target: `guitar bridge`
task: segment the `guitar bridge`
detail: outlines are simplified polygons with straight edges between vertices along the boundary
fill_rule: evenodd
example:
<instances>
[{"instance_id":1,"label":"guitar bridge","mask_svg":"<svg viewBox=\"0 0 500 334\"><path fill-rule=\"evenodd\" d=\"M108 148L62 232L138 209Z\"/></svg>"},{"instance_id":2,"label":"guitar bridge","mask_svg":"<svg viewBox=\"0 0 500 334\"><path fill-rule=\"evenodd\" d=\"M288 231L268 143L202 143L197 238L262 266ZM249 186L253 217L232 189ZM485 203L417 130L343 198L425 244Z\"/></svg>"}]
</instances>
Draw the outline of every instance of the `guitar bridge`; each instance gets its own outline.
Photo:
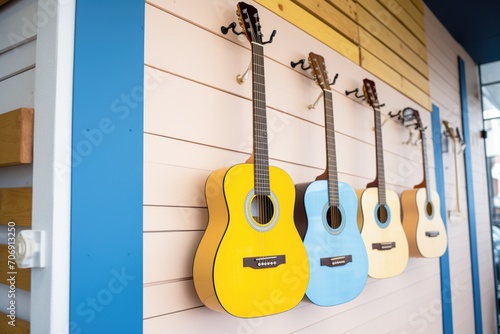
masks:
<instances>
[{"instance_id":1,"label":"guitar bridge","mask_svg":"<svg viewBox=\"0 0 500 334\"><path fill-rule=\"evenodd\" d=\"M273 268L286 263L286 256L284 255L278 255L274 256L258 257L253 257L243 258L243 267L249 267L254 269L258 269Z\"/></svg>"},{"instance_id":2,"label":"guitar bridge","mask_svg":"<svg viewBox=\"0 0 500 334\"><path fill-rule=\"evenodd\" d=\"M436 237L441 233L438 231L426 231L425 234L426 236L432 238L432 237Z\"/></svg>"},{"instance_id":3,"label":"guitar bridge","mask_svg":"<svg viewBox=\"0 0 500 334\"><path fill-rule=\"evenodd\" d=\"M325 258L321 258L320 261L321 266L335 267L340 266L346 265L348 263L352 262L352 255L344 255L346 256L329 257Z\"/></svg>"},{"instance_id":4,"label":"guitar bridge","mask_svg":"<svg viewBox=\"0 0 500 334\"><path fill-rule=\"evenodd\" d=\"M386 242L384 243L373 243L372 245L372 249L376 249L381 251L388 250L392 249L396 247L396 243L394 242Z\"/></svg>"}]
</instances>

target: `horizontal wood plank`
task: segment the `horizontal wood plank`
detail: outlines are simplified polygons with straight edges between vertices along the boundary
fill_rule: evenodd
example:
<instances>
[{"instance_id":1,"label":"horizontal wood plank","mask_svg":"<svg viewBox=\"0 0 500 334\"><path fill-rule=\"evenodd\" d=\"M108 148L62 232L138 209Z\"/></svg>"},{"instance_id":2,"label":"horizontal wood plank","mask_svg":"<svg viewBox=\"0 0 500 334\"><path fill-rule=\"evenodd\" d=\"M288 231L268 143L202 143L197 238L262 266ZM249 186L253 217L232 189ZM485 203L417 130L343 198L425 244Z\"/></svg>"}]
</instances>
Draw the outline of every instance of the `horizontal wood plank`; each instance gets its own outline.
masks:
<instances>
[{"instance_id":1,"label":"horizontal wood plank","mask_svg":"<svg viewBox=\"0 0 500 334\"><path fill-rule=\"evenodd\" d=\"M274 0L256 0L256 2L274 12L292 24L296 26L351 60L352 61L359 64L359 52L357 44L352 42L337 32L333 30L327 25L321 22L314 16L306 12L301 8L289 0L280 1Z\"/></svg>"},{"instance_id":2,"label":"horizontal wood plank","mask_svg":"<svg viewBox=\"0 0 500 334\"><path fill-rule=\"evenodd\" d=\"M419 26L425 30L425 24L424 22L425 20L423 11L419 10L415 4L411 1L405 0L395 0L396 3L402 7L408 13L410 17L412 17Z\"/></svg>"},{"instance_id":3,"label":"horizontal wood plank","mask_svg":"<svg viewBox=\"0 0 500 334\"><path fill-rule=\"evenodd\" d=\"M424 13L424 1L422 0L410 0L416 7L421 13ZM400 1L404 1L406 0L402 0Z\"/></svg>"},{"instance_id":4,"label":"horizontal wood plank","mask_svg":"<svg viewBox=\"0 0 500 334\"><path fill-rule=\"evenodd\" d=\"M8 245L0 244L0 282L1 282L10 286L10 281L7 280L13 277L12 283L16 289L20 289L28 291L32 290L31 289L31 269L27 268L18 268L14 260L13 260L15 253L15 248L14 244Z\"/></svg>"},{"instance_id":5,"label":"horizontal wood plank","mask_svg":"<svg viewBox=\"0 0 500 334\"><path fill-rule=\"evenodd\" d=\"M412 50L422 59L426 62L427 56L427 50L424 42L421 41L417 38L397 19L377 1L369 0L357 0L359 5L357 9L359 13L361 6L374 17L378 22L386 27L395 34L393 38L403 42L406 46ZM370 25L374 25L374 22L365 23L367 21L361 21L361 17L358 16L360 19L361 26L368 30ZM392 49L398 53L399 49L397 48Z\"/></svg>"},{"instance_id":6,"label":"horizontal wood plank","mask_svg":"<svg viewBox=\"0 0 500 334\"><path fill-rule=\"evenodd\" d=\"M325 1L334 6L344 13L346 15L350 17L353 21L357 22L356 5L354 1L352 0L327 0Z\"/></svg>"},{"instance_id":7,"label":"horizontal wood plank","mask_svg":"<svg viewBox=\"0 0 500 334\"><path fill-rule=\"evenodd\" d=\"M422 13L415 17L409 14L399 2L394 0L378 0L390 13L418 39L421 43L426 44L426 37L424 27L417 23L417 21L423 22L424 18Z\"/></svg>"},{"instance_id":8,"label":"horizontal wood plank","mask_svg":"<svg viewBox=\"0 0 500 334\"><path fill-rule=\"evenodd\" d=\"M386 64L391 67L405 78L414 84L423 91L428 94L430 94L429 79L419 72L407 62L397 54L383 45L382 43L375 38L368 32L362 28L360 28L360 39L364 48L374 55Z\"/></svg>"},{"instance_id":9,"label":"horizontal wood plank","mask_svg":"<svg viewBox=\"0 0 500 334\"><path fill-rule=\"evenodd\" d=\"M347 16L335 7L331 5L323 0L291 0L296 4L303 8L308 12L320 20L352 41L357 44L359 43L359 36L357 22L353 21L349 16Z\"/></svg>"},{"instance_id":10,"label":"horizontal wood plank","mask_svg":"<svg viewBox=\"0 0 500 334\"><path fill-rule=\"evenodd\" d=\"M34 111L30 108L20 108L0 115L0 166L7 166L11 165L32 163L33 153L33 133Z\"/></svg>"},{"instance_id":11,"label":"horizontal wood plank","mask_svg":"<svg viewBox=\"0 0 500 334\"><path fill-rule=\"evenodd\" d=\"M428 68L426 60L422 59L418 54L399 39L394 32L390 30L373 17L369 12L362 7L358 5L358 16L361 27L370 32L370 34L380 41L390 49L394 51L425 76L428 77ZM360 43L361 48L365 46Z\"/></svg>"},{"instance_id":12,"label":"horizontal wood plank","mask_svg":"<svg viewBox=\"0 0 500 334\"><path fill-rule=\"evenodd\" d=\"M149 286L144 287L144 310L143 312L144 318L148 318L172 313L201 306L203 305L197 296L194 287L193 282L191 279L185 280Z\"/></svg>"},{"instance_id":13,"label":"horizontal wood plank","mask_svg":"<svg viewBox=\"0 0 500 334\"><path fill-rule=\"evenodd\" d=\"M144 284L182 279L191 278L193 262L195 253L204 231L188 231L186 232L170 232L144 233Z\"/></svg>"},{"instance_id":14,"label":"horizontal wood plank","mask_svg":"<svg viewBox=\"0 0 500 334\"><path fill-rule=\"evenodd\" d=\"M10 222L14 222L16 226L31 227L32 219L32 188L28 187L22 188L0 188L0 225L6 225Z\"/></svg>"},{"instance_id":15,"label":"horizontal wood plank","mask_svg":"<svg viewBox=\"0 0 500 334\"><path fill-rule=\"evenodd\" d=\"M380 60L365 49L361 49L362 61L362 66L378 77L397 89L427 110L431 110L431 101L429 95L421 90L416 86Z\"/></svg>"},{"instance_id":16,"label":"horizontal wood plank","mask_svg":"<svg viewBox=\"0 0 500 334\"><path fill-rule=\"evenodd\" d=\"M30 322L21 319L17 317L16 316L15 322L15 326L9 324L10 319L6 313L0 312L0 333L11 334L29 334L30 332Z\"/></svg>"}]
</instances>

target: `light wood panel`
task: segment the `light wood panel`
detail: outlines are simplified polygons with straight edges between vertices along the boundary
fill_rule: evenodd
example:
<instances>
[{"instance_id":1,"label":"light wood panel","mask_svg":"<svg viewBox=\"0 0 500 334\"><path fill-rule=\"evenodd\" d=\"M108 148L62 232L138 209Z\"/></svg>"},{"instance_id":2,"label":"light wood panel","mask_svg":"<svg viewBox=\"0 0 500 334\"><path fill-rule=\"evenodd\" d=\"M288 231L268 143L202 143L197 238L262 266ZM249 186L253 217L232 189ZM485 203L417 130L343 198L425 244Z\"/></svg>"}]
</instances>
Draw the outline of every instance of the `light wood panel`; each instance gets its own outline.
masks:
<instances>
[{"instance_id":1,"label":"light wood panel","mask_svg":"<svg viewBox=\"0 0 500 334\"><path fill-rule=\"evenodd\" d=\"M16 289L22 289L27 291L31 291L31 269L26 269L18 268L12 256L15 252L15 246L12 242L10 249L8 245L0 245L0 282L5 282L9 286L11 285L7 279L14 277L13 284Z\"/></svg>"},{"instance_id":2,"label":"light wood panel","mask_svg":"<svg viewBox=\"0 0 500 334\"><path fill-rule=\"evenodd\" d=\"M32 162L33 154L33 132L34 110L30 108L20 108L0 115L0 166L6 166L20 164L27 164Z\"/></svg>"},{"instance_id":3,"label":"light wood panel","mask_svg":"<svg viewBox=\"0 0 500 334\"><path fill-rule=\"evenodd\" d=\"M279 15L287 21L303 30L312 36L326 44L338 52L356 63L359 63L359 53L357 44L352 42L339 33L320 21L314 16L310 14L289 0L280 1L274 0L257 0L258 3L269 9Z\"/></svg>"},{"instance_id":4,"label":"light wood panel","mask_svg":"<svg viewBox=\"0 0 500 334\"><path fill-rule=\"evenodd\" d=\"M303 8L308 12L322 21L336 31L337 31L355 43L359 45L359 37L357 23L350 18L356 15L354 6L348 9L355 11L350 17L329 3L322 0L291 0L296 4Z\"/></svg>"},{"instance_id":5,"label":"light wood panel","mask_svg":"<svg viewBox=\"0 0 500 334\"><path fill-rule=\"evenodd\" d=\"M347 57L358 63L366 69L405 94L427 110L430 110L429 97L429 86L427 60L426 37L424 29L423 13L412 3L401 4L400 2L388 0L361 0L356 2L348 1L301 0L284 1L257 0L257 2L294 24ZM325 36L314 32L317 26L335 33L339 32L352 41L358 49L359 59L354 59L343 52L344 45L328 43ZM392 71L386 72L374 67L369 63L362 63L368 59L363 56L363 49L368 50L384 64L390 67L402 76L404 80L410 82L428 97L422 96L421 92L412 92L414 87L401 88L402 85L395 83ZM301 11L303 16L307 18L307 23L299 21ZM348 55L355 53L349 50ZM421 74L414 75L416 71Z\"/></svg>"},{"instance_id":6,"label":"light wood panel","mask_svg":"<svg viewBox=\"0 0 500 334\"><path fill-rule=\"evenodd\" d=\"M0 225L6 225L10 222L14 222L17 227L31 227L32 217L32 189L27 187L23 188L0 188Z\"/></svg>"}]
</instances>

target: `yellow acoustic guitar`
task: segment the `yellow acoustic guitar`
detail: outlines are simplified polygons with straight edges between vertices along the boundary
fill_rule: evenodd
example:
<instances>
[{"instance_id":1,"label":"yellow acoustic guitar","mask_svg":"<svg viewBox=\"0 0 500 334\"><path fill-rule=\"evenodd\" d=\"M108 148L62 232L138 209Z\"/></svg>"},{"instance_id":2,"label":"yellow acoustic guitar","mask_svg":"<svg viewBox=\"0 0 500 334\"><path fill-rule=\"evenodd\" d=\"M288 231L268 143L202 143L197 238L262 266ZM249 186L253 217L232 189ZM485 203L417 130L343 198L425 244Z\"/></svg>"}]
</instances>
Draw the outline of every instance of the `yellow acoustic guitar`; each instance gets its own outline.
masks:
<instances>
[{"instance_id":1,"label":"yellow acoustic guitar","mask_svg":"<svg viewBox=\"0 0 500 334\"><path fill-rule=\"evenodd\" d=\"M420 132L423 162L423 171L424 177L423 181L412 189L403 191L401 196L401 200L403 215L403 225L407 238L409 244L410 256L431 258L443 255L447 247L447 235L443 221L440 212L440 198L436 191L430 189L429 181L429 173L427 157L427 148L425 131L418 111L408 108L402 111L408 113L413 112L415 118L417 122L417 128Z\"/></svg>"},{"instance_id":2,"label":"yellow acoustic guitar","mask_svg":"<svg viewBox=\"0 0 500 334\"><path fill-rule=\"evenodd\" d=\"M386 278L395 276L401 273L406 267L409 257L408 243L400 220L400 203L398 195L394 191L386 189L385 182L380 107L374 82L365 78L363 89L368 102L372 107L374 112L377 167L377 175L375 180L367 185L367 189L356 191L359 200L358 219L358 226L368 254L369 271L368 275L373 278Z\"/></svg>"},{"instance_id":3,"label":"yellow acoustic guitar","mask_svg":"<svg viewBox=\"0 0 500 334\"><path fill-rule=\"evenodd\" d=\"M214 171L207 179L205 191L209 214L209 222L195 255L193 270L194 285L200 300L209 308L243 318L264 316L278 313L291 309L301 301L305 293L309 277L309 264L305 248L297 231L293 220L295 197L294 183L285 171L269 165L268 157L263 45L256 8L241 2L236 7L242 28L251 43L252 56L253 106L253 154L247 162Z\"/></svg>"}]
</instances>

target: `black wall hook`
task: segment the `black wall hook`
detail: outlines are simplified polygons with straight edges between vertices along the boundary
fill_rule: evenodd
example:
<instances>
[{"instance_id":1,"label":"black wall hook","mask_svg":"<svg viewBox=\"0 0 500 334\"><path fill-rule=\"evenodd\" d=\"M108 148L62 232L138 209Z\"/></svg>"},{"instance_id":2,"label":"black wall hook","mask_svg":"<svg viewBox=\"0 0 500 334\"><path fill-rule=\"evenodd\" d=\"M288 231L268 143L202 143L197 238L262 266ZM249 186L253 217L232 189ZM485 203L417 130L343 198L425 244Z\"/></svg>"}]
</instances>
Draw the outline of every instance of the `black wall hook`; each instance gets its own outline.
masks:
<instances>
[{"instance_id":1,"label":"black wall hook","mask_svg":"<svg viewBox=\"0 0 500 334\"><path fill-rule=\"evenodd\" d=\"M299 61L295 62L291 61L291 63L290 63L292 68L294 68L298 65L300 64L301 65L301 69L303 70L307 70L311 68L310 64L308 67L304 67L305 59L300 59Z\"/></svg>"},{"instance_id":2,"label":"black wall hook","mask_svg":"<svg viewBox=\"0 0 500 334\"><path fill-rule=\"evenodd\" d=\"M232 22L231 24L226 27L222 26L221 27L221 32L225 35L230 31L228 30L232 30L232 31L235 35L239 35L243 34L243 31L238 32L235 30L237 25L236 22Z\"/></svg>"},{"instance_id":3,"label":"black wall hook","mask_svg":"<svg viewBox=\"0 0 500 334\"><path fill-rule=\"evenodd\" d=\"M364 94L360 94L359 96L358 92L359 94L359 89L357 88L351 91L349 91L345 90L345 95L348 96L349 96L349 95L354 93L354 96L359 99L365 100L365 98Z\"/></svg>"},{"instance_id":4,"label":"black wall hook","mask_svg":"<svg viewBox=\"0 0 500 334\"><path fill-rule=\"evenodd\" d=\"M267 43L272 43L273 40L277 32L276 30L273 30L271 34L270 39L266 42L262 42L262 45L269 44Z\"/></svg>"}]
</instances>

